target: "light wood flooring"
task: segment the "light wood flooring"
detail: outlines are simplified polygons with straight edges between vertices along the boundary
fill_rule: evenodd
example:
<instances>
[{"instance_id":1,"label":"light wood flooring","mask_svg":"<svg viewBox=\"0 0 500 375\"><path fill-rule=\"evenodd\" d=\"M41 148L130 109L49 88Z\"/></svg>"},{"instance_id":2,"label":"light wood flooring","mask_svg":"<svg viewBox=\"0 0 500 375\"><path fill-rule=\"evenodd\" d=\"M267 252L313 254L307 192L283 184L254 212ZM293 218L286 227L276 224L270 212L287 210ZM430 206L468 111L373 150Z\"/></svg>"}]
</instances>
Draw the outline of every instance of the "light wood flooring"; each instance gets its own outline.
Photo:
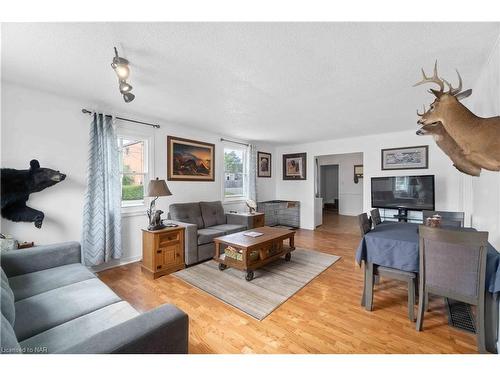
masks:
<instances>
[{"instance_id":1,"label":"light wood flooring","mask_svg":"<svg viewBox=\"0 0 500 375\"><path fill-rule=\"evenodd\" d=\"M362 292L363 272L355 263L354 256L360 238L355 217L341 216L329 213L324 216L324 224L315 231L298 230L296 236L296 246L337 255L343 257L297 293L262 321L258 321L212 296L170 275L152 281L142 275L139 262L100 272L99 277L119 295L140 311L146 311L165 303L175 304L190 316L189 353L477 353L475 336L448 326L442 299L430 299L430 311L425 314L424 331L416 333L414 324L407 319L407 291L404 283L384 279L375 287L374 312L365 311L359 304Z\"/></svg>"}]
</instances>

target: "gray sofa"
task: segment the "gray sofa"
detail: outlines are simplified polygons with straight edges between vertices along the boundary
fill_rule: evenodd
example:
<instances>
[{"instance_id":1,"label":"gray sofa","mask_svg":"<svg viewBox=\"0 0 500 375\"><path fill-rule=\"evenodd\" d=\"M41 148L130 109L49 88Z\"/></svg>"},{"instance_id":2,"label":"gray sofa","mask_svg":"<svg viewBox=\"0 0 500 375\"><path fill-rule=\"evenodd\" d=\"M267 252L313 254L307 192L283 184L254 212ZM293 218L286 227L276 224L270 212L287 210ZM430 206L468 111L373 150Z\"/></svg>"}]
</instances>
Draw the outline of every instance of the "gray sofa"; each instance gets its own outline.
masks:
<instances>
[{"instance_id":1,"label":"gray sofa","mask_svg":"<svg viewBox=\"0 0 500 375\"><path fill-rule=\"evenodd\" d=\"M221 201L215 201L211 202L201 202L170 204L168 218L173 222L185 226L185 261L186 265L191 265L214 257L215 249L213 239L217 237L245 230L249 227L251 218L247 216L229 213L225 213Z\"/></svg>"},{"instance_id":2,"label":"gray sofa","mask_svg":"<svg viewBox=\"0 0 500 375\"><path fill-rule=\"evenodd\" d=\"M0 345L2 353L188 353L188 316L173 305L163 305L145 313L141 314L120 298L81 263L81 253L80 244L75 241L53 245L43 246L3 253L1 257L1 336Z\"/></svg>"}]
</instances>

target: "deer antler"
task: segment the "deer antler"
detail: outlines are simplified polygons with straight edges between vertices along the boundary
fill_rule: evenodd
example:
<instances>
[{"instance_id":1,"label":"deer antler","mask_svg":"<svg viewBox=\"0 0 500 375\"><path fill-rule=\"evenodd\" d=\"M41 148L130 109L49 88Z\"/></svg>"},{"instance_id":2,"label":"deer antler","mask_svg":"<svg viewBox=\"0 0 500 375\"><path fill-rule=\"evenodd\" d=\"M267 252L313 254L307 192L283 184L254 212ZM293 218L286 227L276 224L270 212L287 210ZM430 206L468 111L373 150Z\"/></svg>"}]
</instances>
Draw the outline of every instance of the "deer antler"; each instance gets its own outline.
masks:
<instances>
[{"instance_id":1,"label":"deer antler","mask_svg":"<svg viewBox=\"0 0 500 375\"><path fill-rule=\"evenodd\" d=\"M437 68L437 59L434 66L434 72L432 77L427 77L423 68L421 69L423 77L423 79L415 84L414 83L413 87L426 83L434 83L438 85L439 85L440 89L439 91L432 89L429 90L438 98L444 93L444 84L443 80L438 77Z\"/></svg>"},{"instance_id":2,"label":"deer antler","mask_svg":"<svg viewBox=\"0 0 500 375\"><path fill-rule=\"evenodd\" d=\"M457 88L453 88L452 86L447 80L443 79L443 80L449 88L448 94L456 96L454 95L459 94L462 89L462 79L458 70L456 70L459 80L459 84Z\"/></svg>"},{"instance_id":3,"label":"deer antler","mask_svg":"<svg viewBox=\"0 0 500 375\"><path fill-rule=\"evenodd\" d=\"M423 104L423 112L421 115L418 111L418 108L417 111L417 115L421 117L425 114L426 110L425 108L425 104Z\"/></svg>"}]
</instances>

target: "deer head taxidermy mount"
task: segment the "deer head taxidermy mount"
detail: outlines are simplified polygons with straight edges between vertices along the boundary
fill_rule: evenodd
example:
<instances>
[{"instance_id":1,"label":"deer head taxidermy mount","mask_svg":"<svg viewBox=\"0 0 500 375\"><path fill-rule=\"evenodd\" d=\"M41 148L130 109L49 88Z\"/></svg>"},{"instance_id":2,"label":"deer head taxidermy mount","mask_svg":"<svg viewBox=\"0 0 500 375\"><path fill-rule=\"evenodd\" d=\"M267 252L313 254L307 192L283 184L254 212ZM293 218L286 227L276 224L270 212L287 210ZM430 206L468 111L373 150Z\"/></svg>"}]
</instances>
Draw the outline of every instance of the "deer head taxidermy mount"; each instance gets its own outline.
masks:
<instances>
[{"instance_id":1,"label":"deer head taxidermy mount","mask_svg":"<svg viewBox=\"0 0 500 375\"><path fill-rule=\"evenodd\" d=\"M417 133L419 135L432 134L438 145L450 158L454 163L455 167L461 171L470 175L478 176L482 168L494 171L500 171L500 117L483 118L476 116L459 101L473 94L471 88L462 92L462 79L457 70L459 82L456 89L446 80L438 77L436 60L433 77L427 77L422 68L423 79L413 86L429 83L436 84L440 90L433 89L429 90L436 98L428 110L422 113L416 112L420 117L417 123L422 126ZM450 89L445 92L445 84Z\"/></svg>"}]
</instances>

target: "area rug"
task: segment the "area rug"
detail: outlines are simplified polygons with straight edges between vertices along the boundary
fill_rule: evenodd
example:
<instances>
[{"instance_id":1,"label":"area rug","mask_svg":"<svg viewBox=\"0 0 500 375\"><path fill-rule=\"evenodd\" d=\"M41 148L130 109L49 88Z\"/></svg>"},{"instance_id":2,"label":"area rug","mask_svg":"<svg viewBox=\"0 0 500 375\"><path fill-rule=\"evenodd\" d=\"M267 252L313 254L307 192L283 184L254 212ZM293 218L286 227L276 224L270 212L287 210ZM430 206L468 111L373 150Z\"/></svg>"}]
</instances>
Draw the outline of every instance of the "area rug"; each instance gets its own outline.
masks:
<instances>
[{"instance_id":1,"label":"area rug","mask_svg":"<svg viewBox=\"0 0 500 375\"><path fill-rule=\"evenodd\" d=\"M340 257L311 250L301 249L296 249L292 254L291 262L287 262L282 258L262 268L255 271L254 279L248 283L245 279L245 273L236 269L229 268L221 272L218 268L218 263L212 260L177 272L173 275L231 305L259 320L263 319L317 276L341 258Z\"/></svg>"}]
</instances>

